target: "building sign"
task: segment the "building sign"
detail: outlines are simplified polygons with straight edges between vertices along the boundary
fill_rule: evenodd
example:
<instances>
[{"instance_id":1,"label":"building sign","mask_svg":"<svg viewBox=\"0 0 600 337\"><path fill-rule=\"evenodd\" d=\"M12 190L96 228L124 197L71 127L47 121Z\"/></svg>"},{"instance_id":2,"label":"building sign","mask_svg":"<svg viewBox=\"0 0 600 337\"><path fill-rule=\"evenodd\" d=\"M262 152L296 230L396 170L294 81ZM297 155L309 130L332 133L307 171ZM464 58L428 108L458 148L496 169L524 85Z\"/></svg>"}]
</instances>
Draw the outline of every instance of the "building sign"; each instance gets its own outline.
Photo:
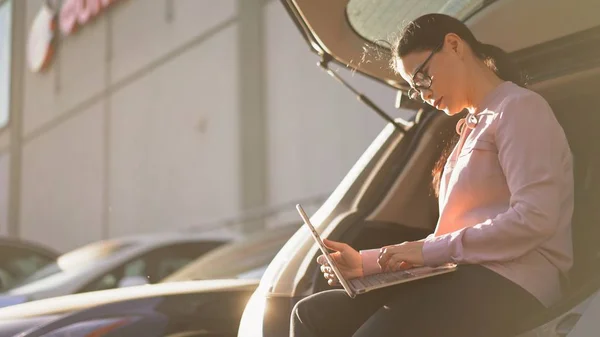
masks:
<instances>
[{"instance_id":1,"label":"building sign","mask_svg":"<svg viewBox=\"0 0 600 337\"><path fill-rule=\"evenodd\" d=\"M46 68L50 61L53 53L53 43L56 27L55 14L53 9L51 9L46 1L40 10L37 14L30 29L27 45L27 59L29 67L32 71L37 72Z\"/></svg>"},{"instance_id":2,"label":"building sign","mask_svg":"<svg viewBox=\"0 0 600 337\"><path fill-rule=\"evenodd\" d=\"M65 0L60 10L60 28L63 35L69 35L73 33L78 26L83 26L105 9L118 0Z\"/></svg>"},{"instance_id":3,"label":"building sign","mask_svg":"<svg viewBox=\"0 0 600 337\"><path fill-rule=\"evenodd\" d=\"M29 67L32 71L37 72L44 70L48 65L52 59L57 31L65 38L87 24L107 8L120 0L63 0L59 7L57 0L45 0L34 20L29 33L27 48L27 55Z\"/></svg>"}]
</instances>

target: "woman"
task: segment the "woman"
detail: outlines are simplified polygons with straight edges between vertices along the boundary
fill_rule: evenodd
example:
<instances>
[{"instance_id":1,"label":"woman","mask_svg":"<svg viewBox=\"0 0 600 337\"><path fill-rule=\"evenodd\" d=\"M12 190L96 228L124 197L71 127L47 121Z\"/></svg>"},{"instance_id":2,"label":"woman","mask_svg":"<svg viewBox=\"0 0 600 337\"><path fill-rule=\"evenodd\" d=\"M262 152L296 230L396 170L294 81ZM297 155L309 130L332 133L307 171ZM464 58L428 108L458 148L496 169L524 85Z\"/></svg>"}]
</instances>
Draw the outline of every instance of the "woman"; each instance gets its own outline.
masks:
<instances>
[{"instance_id":1,"label":"woman","mask_svg":"<svg viewBox=\"0 0 600 337\"><path fill-rule=\"evenodd\" d=\"M440 216L434 233L423 240L358 252L342 242L326 241L342 273L349 278L423 265L434 266L452 262L460 264L456 272L373 291L351 299L341 290L330 290L310 296L297 303L291 317L291 336L496 336L510 336L521 319L544 309L560 297L560 280L572 265L571 220L573 209L573 177L571 152L563 131L546 101L539 95L523 87L521 73L500 48L478 42L468 28L460 21L442 14L428 14L417 19L405 28L394 48L393 67L411 85L410 98L420 99L451 116L466 110L468 115L457 124L459 140L447 158L442 158L443 172L437 179ZM321 255L317 260L330 285L338 282Z\"/></svg>"}]
</instances>

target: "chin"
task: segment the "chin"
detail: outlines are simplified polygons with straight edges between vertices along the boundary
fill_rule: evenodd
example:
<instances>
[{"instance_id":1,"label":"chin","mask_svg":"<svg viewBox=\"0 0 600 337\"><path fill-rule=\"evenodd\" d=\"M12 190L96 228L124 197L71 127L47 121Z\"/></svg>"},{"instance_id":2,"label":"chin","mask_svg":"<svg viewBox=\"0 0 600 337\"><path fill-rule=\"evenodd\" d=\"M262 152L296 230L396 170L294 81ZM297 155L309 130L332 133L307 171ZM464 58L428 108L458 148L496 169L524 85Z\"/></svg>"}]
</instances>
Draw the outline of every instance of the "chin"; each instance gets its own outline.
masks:
<instances>
[{"instance_id":1,"label":"chin","mask_svg":"<svg viewBox=\"0 0 600 337\"><path fill-rule=\"evenodd\" d=\"M442 110L446 115L450 116L454 116L463 112L465 109L464 107L458 108L454 106L452 106L444 105Z\"/></svg>"},{"instance_id":2,"label":"chin","mask_svg":"<svg viewBox=\"0 0 600 337\"><path fill-rule=\"evenodd\" d=\"M441 110L447 115L449 116L453 116L459 114L462 110L461 111L451 110L450 108L446 107L445 108Z\"/></svg>"}]
</instances>

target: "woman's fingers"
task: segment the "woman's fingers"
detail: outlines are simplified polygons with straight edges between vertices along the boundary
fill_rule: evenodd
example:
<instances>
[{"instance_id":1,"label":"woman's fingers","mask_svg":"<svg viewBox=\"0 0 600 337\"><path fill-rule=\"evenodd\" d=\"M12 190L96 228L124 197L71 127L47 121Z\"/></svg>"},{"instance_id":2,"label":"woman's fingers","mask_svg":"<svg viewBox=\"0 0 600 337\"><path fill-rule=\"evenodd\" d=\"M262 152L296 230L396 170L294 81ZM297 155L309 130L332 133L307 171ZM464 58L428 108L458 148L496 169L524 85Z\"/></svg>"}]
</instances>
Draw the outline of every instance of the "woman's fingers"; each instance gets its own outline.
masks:
<instances>
[{"instance_id":1,"label":"woman's fingers","mask_svg":"<svg viewBox=\"0 0 600 337\"><path fill-rule=\"evenodd\" d=\"M395 262L389 267L389 271L394 271L392 272L403 270L403 263L405 262Z\"/></svg>"},{"instance_id":2,"label":"woman's fingers","mask_svg":"<svg viewBox=\"0 0 600 337\"><path fill-rule=\"evenodd\" d=\"M327 248L328 248L335 251L342 252L347 251L350 247L348 244L340 242L324 239L323 242Z\"/></svg>"},{"instance_id":3,"label":"woman's fingers","mask_svg":"<svg viewBox=\"0 0 600 337\"><path fill-rule=\"evenodd\" d=\"M324 255L319 255L317 259L317 263L322 265L327 264L327 261Z\"/></svg>"},{"instance_id":4,"label":"woman's fingers","mask_svg":"<svg viewBox=\"0 0 600 337\"><path fill-rule=\"evenodd\" d=\"M395 258L391 259L392 261L392 265L394 269L394 271L397 271L402 270L403 266L403 263L405 263L404 256L398 255L396 255Z\"/></svg>"},{"instance_id":5,"label":"woman's fingers","mask_svg":"<svg viewBox=\"0 0 600 337\"><path fill-rule=\"evenodd\" d=\"M389 249L387 249L382 255L378 262L383 271L396 271L401 269L401 263L405 262L403 255L395 252Z\"/></svg>"},{"instance_id":6,"label":"woman's fingers","mask_svg":"<svg viewBox=\"0 0 600 337\"><path fill-rule=\"evenodd\" d=\"M336 276L332 274L331 278L328 279L328 284L331 286L339 285L339 281L338 281L337 277L334 277Z\"/></svg>"},{"instance_id":7,"label":"woman's fingers","mask_svg":"<svg viewBox=\"0 0 600 337\"><path fill-rule=\"evenodd\" d=\"M381 248L378 260L379 265L383 268L382 269L386 266L390 259L394 254L395 252L394 247L384 247L382 248Z\"/></svg>"},{"instance_id":8,"label":"woman's fingers","mask_svg":"<svg viewBox=\"0 0 600 337\"><path fill-rule=\"evenodd\" d=\"M412 264L405 261L411 257L407 256L403 246L399 245L400 246L390 246L381 248L379 257L378 262L383 271L394 271L407 269L412 268Z\"/></svg>"},{"instance_id":9,"label":"woman's fingers","mask_svg":"<svg viewBox=\"0 0 600 337\"><path fill-rule=\"evenodd\" d=\"M316 262L321 265L329 266L329 264L327 260L324 255L320 255L319 257L318 255ZM333 253L329 255L333 260L335 263L339 262L339 253Z\"/></svg>"},{"instance_id":10,"label":"woman's fingers","mask_svg":"<svg viewBox=\"0 0 600 337\"><path fill-rule=\"evenodd\" d=\"M405 270L413 268L413 265L407 262L403 261L402 263L401 261L400 268L401 270Z\"/></svg>"},{"instance_id":11,"label":"woman's fingers","mask_svg":"<svg viewBox=\"0 0 600 337\"><path fill-rule=\"evenodd\" d=\"M322 272L324 277L327 281L327 283L331 286L338 285L339 283L332 269L326 261L319 261L319 258L318 260L319 263L323 262L320 268L321 272ZM323 257L323 260L325 259L322 255L319 257Z\"/></svg>"},{"instance_id":12,"label":"woman's fingers","mask_svg":"<svg viewBox=\"0 0 600 337\"><path fill-rule=\"evenodd\" d=\"M383 270L385 270L391 259L395 254L394 253L389 247L385 247L381 249L379 257L377 261L380 266Z\"/></svg>"},{"instance_id":13,"label":"woman's fingers","mask_svg":"<svg viewBox=\"0 0 600 337\"><path fill-rule=\"evenodd\" d=\"M337 284L338 282L338 280L334 273L324 273L323 275L325 279L327 279L329 284L331 285L332 284L331 282L332 280L334 284Z\"/></svg>"},{"instance_id":14,"label":"woman's fingers","mask_svg":"<svg viewBox=\"0 0 600 337\"><path fill-rule=\"evenodd\" d=\"M404 261L394 261L390 260L386 266L387 267L383 270L388 272L393 271L398 271L410 269L414 267L413 265Z\"/></svg>"}]
</instances>

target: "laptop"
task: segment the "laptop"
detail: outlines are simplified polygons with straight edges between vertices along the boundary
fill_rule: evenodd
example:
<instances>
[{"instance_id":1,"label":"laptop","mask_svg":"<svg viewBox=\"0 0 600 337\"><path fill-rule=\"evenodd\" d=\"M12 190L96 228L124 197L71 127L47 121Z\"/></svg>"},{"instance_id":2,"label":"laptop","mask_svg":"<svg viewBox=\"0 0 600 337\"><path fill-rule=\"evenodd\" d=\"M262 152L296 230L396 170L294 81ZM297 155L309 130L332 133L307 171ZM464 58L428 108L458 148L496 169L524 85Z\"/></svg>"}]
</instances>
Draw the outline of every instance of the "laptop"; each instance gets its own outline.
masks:
<instances>
[{"instance_id":1,"label":"laptop","mask_svg":"<svg viewBox=\"0 0 600 337\"><path fill-rule=\"evenodd\" d=\"M295 206L300 215L309 229L329 265L332 269L342 287L351 298L355 298L358 295L377 289L408 282L426 278L453 272L457 269L457 264L447 264L436 267L417 267L401 271L381 273L348 280L344 278L331 257L328 249L325 245L300 204Z\"/></svg>"}]
</instances>

